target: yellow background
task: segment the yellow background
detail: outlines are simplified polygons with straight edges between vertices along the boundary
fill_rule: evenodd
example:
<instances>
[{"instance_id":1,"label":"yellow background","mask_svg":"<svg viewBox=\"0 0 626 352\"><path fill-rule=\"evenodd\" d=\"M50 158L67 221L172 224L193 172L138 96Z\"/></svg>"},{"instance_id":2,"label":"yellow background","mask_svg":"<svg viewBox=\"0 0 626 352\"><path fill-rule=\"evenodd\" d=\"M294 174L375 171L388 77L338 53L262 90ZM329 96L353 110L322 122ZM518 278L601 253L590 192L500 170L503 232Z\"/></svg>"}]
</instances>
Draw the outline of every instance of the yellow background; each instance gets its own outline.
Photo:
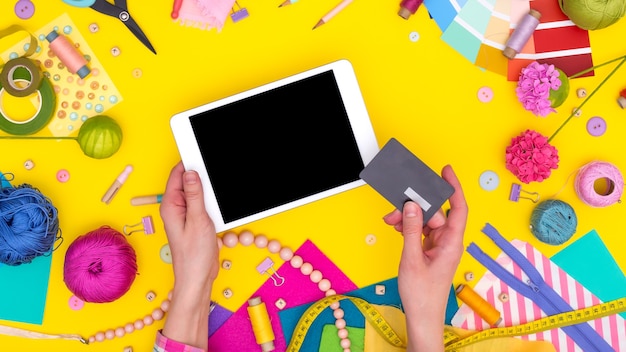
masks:
<instances>
[{"instance_id":1,"label":"yellow background","mask_svg":"<svg viewBox=\"0 0 626 352\"><path fill-rule=\"evenodd\" d=\"M479 231L489 221L509 239L517 238L534 244L549 256L565 247L540 244L529 231L529 217L535 205L529 201L509 202L510 185L518 180L504 167L504 151L511 139L529 127L550 136L580 101L573 91L558 112L541 119L524 110L514 94L515 83L502 76L477 68L440 40L441 32L423 6L407 21L398 16L399 1L355 1L329 23L313 31L311 27L336 4L338 0L307 0L279 9L280 0L242 0L238 3L249 10L250 17L234 24L229 18L221 32L184 27L170 19L172 1L129 0L129 10L159 53L153 56L119 21L88 9L73 8L59 1L35 1L36 13L30 20L19 20L13 13L14 1L0 2L0 29L16 23L33 32L67 11L125 99L105 113L118 121L124 132L123 146L111 159L99 160L87 158L74 141L0 141L0 171L14 173L14 184L29 183L37 187L57 205L65 242L54 254L43 326L2 322L9 325L51 333L76 333L86 336L130 322L150 312L165 297L173 281L171 266L161 261L158 251L167 241L156 205L133 207L128 201L135 196L162 192L171 167L180 159L169 128L169 119L173 114L337 59L349 59L354 66L380 146L394 136L436 171L450 162L462 181L470 210L465 244L475 241L494 256L499 252ZM402 237L380 220L393 207L367 185L239 228L267 235L294 249L310 238L360 287L396 276ZM621 89L626 88L624 68L612 78L552 142L561 156L558 170L546 181L523 186L523 190L539 192L544 200L554 195L573 206L580 222L571 242L595 228L622 268L626 268L626 250L623 244L624 204L595 209L584 204L575 194L572 177L578 168L593 160L608 161L624 171L623 135L626 130L626 114L615 102ZM128 293L112 304L87 304L81 311L73 311L66 304L71 294L63 282L62 273L65 250L76 237L105 224L121 230L124 225L137 223L146 215L152 215L156 228L155 235L133 234L129 240L138 253L139 275ZM253 269L269 252L239 247L222 250L221 257L233 261L233 271L222 271L214 287L213 299L234 310L266 279ZM129 336L86 347L74 342L30 340L0 336L0 350L46 351L120 351L129 344L137 351L148 351L161 322ZM600 63L626 53L620 39L626 31L626 20L590 34L594 62ZM136 168L109 206L99 200L127 163ZM593 138L585 131L586 120L595 115L602 116L609 126L605 135ZM485 270L465 253L453 284L464 282L463 273L473 271L479 278ZM494 170L500 177L500 186L491 193L479 188L478 177L485 170ZM583 86L590 92L614 66L600 68L594 77L573 80L572 91ZM494 89L494 100L486 104L477 100L477 90L484 85ZM54 175L60 169L68 169L71 180L59 184ZM230 286L235 296L226 301L220 291ZM157 293L156 302L149 303L144 296L150 289ZM99 33L89 33L88 25L95 22L101 27ZM373 246L365 243L366 235L375 234L377 241ZM28 172L22 164L32 158L36 167ZM110 49L117 45L122 51L118 57L111 56ZM236 172L253 173L267 170L251 170L242 165ZM413 30L421 36L416 43L408 39ZM131 74L136 67L144 72L139 80ZM581 259L593 265L594 252ZM0 289L8 289L17 283L2 283ZM231 141L236 146L238 135L234 132ZM282 263L275 256L276 268Z\"/></svg>"}]
</instances>

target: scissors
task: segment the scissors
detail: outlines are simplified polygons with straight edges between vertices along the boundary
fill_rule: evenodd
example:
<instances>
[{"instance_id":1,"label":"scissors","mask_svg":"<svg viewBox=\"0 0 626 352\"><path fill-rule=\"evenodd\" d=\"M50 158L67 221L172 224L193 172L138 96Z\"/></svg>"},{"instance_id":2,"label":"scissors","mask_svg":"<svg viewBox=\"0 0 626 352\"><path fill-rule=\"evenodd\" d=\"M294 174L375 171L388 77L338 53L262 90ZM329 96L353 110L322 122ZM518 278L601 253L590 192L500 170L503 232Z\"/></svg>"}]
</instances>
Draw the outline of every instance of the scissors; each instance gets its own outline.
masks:
<instances>
[{"instance_id":1,"label":"scissors","mask_svg":"<svg viewBox=\"0 0 626 352\"><path fill-rule=\"evenodd\" d=\"M116 17L123 22L130 31L150 50L155 54L157 53L146 36L135 21L130 15L127 9L127 0L114 0L114 4L109 3L107 0L63 0L66 4L77 7L84 8L89 7L101 13L114 17Z\"/></svg>"}]
</instances>

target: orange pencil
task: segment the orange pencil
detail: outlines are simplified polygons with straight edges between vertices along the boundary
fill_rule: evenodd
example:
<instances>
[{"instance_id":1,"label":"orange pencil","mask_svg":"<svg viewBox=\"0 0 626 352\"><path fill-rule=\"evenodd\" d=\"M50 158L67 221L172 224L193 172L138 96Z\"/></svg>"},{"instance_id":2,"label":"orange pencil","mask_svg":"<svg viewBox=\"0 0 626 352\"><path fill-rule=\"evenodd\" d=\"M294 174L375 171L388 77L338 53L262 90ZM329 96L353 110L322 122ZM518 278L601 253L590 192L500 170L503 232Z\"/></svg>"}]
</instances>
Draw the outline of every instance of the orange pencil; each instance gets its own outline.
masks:
<instances>
[{"instance_id":1,"label":"orange pencil","mask_svg":"<svg viewBox=\"0 0 626 352\"><path fill-rule=\"evenodd\" d=\"M343 0L334 8L320 19L316 25L312 28L314 29L326 23L332 18L345 8L346 6L350 4L353 0Z\"/></svg>"}]
</instances>

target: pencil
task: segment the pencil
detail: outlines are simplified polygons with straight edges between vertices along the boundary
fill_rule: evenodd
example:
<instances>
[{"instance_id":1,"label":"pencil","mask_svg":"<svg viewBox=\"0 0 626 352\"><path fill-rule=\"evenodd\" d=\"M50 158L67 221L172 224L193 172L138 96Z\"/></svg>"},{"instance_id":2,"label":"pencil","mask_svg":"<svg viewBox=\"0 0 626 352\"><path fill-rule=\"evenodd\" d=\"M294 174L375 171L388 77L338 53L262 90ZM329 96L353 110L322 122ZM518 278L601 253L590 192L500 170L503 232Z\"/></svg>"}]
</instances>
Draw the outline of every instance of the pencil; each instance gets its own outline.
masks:
<instances>
[{"instance_id":1,"label":"pencil","mask_svg":"<svg viewBox=\"0 0 626 352\"><path fill-rule=\"evenodd\" d=\"M136 206L140 205L155 204L161 203L162 198L162 194L156 194L158 195L141 196L132 198L131 201L131 205Z\"/></svg>"},{"instance_id":2,"label":"pencil","mask_svg":"<svg viewBox=\"0 0 626 352\"><path fill-rule=\"evenodd\" d=\"M281 7L296 3L299 0L285 0L284 2L279 5L279 7Z\"/></svg>"},{"instance_id":3,"label":"pencil","mask_svg":"<svg viewBox=\"0 0 626 352\"><path fill-rule=\"evenodd\" d=\"M332 18L345 8L346 6L350 4L353 0L342 0L340 3L329 12L321 18L318 22L313 28L314 29L315 29L322 25L326 23Z\"/></svg>"}]
</instances>

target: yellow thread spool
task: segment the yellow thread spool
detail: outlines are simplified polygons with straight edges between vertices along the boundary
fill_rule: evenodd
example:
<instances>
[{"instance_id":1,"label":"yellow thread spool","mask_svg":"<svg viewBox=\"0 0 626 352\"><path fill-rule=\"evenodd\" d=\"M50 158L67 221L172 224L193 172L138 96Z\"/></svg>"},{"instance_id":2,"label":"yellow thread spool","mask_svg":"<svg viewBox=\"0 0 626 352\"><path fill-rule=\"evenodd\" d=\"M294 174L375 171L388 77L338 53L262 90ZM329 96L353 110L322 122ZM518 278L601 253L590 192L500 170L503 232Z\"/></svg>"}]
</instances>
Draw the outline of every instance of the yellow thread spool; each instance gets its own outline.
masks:
<instances>
[{"instance_id":1,"label":"yellow thread spool","mask_svg":"<svg viewBox=\"0 0 626 352\"><path fill-rule=\"evenodd\" d=\"M271 325L267 309L265 303L261 301L261 297L254 297L248 300L249 305L247 309L251 322L256 341L260 345L263 352L274 351L274 341L275 337Z\"/></svg>"},{"instance_id":2,"label":"yellow thread spool","mask_svg":"<svg viewBox=\"0 0 626 352\"><path fill-rule=\"evenodd\" d=\"M471 287L462 284L457 287L456 292L457 297L463 301L466 304L484 320L493 327L499 325L502 320L501 313L497 310L488 302L474 291Z\"/></svg>"}]
</instances>

